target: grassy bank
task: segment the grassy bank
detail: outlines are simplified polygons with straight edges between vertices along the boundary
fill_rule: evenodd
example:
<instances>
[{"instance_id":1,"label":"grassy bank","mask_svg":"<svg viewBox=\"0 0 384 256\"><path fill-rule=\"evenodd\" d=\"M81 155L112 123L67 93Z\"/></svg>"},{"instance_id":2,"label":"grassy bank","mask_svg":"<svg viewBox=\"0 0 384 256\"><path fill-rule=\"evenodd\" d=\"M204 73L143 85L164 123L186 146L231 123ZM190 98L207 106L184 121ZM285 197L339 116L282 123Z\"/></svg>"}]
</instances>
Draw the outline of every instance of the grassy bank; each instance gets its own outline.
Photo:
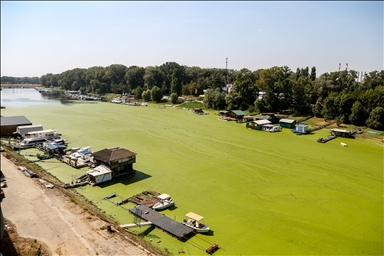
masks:
<instances>
[{"instance_id":1,"label":"grassy bank","mask_svg":"<svg viewBox=\"0 0 384 256\"><path fill-rule=\"evenodd\" d=\"M218 255L332 254L383 254L383 160L383 145L366 140L338 138L324 144L315 142L320 137L326 137L331 133L325 129L316 131L314 135L295 135L288 128L279 133L270 133L245 129L245 124L220 121L216 115L195 115L186 110L162 108L153 105L137 107L104 103L62 106L23 108L9 108L2 110L2 115L24 115L33 122L57 129L69 142L70 147L91 146L93 151L116 146L123 147L137 153L136 173L95 187L81 187L75 190L119 223L131 223L134 219L128 211L134 204L116 206L116 202L148 189L170 194L176 202L176 207L161 212L171 218L181 222L187 212L192 211L204 216L204 221L214 231L207 235L197 235L184 244L157 229L151 230L145 227L132 230L155 247L173 254L185 253L191 255L205 254L204 250L214 243L221 245ZM74 169L54 159L41 161L39 165L63 182L71 181L74 175L85 173L87 169ZM118 195L112 200L102 200L112 192ZM348 143L348 147L341 147L340 142Z\"/></svg>"}]
</instances>

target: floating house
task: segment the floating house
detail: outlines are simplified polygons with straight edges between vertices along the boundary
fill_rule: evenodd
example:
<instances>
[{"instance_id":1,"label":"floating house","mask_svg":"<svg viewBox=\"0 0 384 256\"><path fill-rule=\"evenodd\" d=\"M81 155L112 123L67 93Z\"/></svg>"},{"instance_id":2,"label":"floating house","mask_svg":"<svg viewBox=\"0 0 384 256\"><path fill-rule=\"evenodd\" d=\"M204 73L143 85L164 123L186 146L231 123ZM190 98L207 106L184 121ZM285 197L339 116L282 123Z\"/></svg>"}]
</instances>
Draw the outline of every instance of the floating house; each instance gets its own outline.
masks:
<instances>
[{"instance_id":1,"label":"floating house","mask_svg":"<svg viewBox=\"0 0 384 256\"><path fill-rule=\"evenodd\" d=\"M246 128L248 128L258 130L262 130L262 128L264 125L268 125L272 123L271 122L267 120L254 120L256 121L247 122L246 124Z\"/></svg>"},{"instance_id":2,"label":"floating house","mask_svg":"<svg viewBox=\"0 0 384 256\"><path fill-rule=\"evenodd\" d=\"M32 121L31 123L25 116L14 116L4 117L2 116L0 120L0 125L1 123L0 130L0 135L3 136L9 135L13 135L14 132L16 132L18 126L32 125Z\"/></svg>"},{"instance_id":3,"label":"floating house","mask_svg":"<svg viewBox=\"0 0 384 256\"><path fill-rule=\"evenodd\" d=\"M271 124L275 124L279 122L280 119L272 113L270 113L256 117L256 120L266 120L270 121Z\"/></svg>"},{"instance_id":4,"label":"floating house","mask_svg":"<svg viewBox=\"0 0 384 256\"><path fill-rule=\"evenodd\" d=\"M112 180L112 170L108 167L104 165L100 165L95 168L86 172L87 176L88 176L89 182L91 185L95 185L98 184Z\"/></svg>"},{"instance_id":5,"label":"floating house","mask_svg":"<svg viewBox=\"0 0 384 256\"><path fill-rule=\"evenodd\" d=\"M312 132L309 129L309 128L308 124L303 123L299 123L297 124L296 124L294 129L292 129L292 132L296 133L305 134Z\"/></svg>"},{"instance_id":6,"label":"floating house","mask_svg":"<svg viewBox=\"0 0 384 256\"><path fill-rule=\"evenodd\" d=\"M94 158L91 151L91 146L86 146L88 147L78 148L72 148L71 150L71 154L67 155L63 155L61 159L64 162L72 166L72 167L79 168L91 165L95 164L94 163Z\"/></svg>"},{"instance_id":7,"label":"floating house","mask_svg":"<svg viewBox=\"0 0 384 256\"><path fill-rule=\"evenodd\" d=\"M295 128L296 124L296 120L290 119L280 119L279 122L280 127L284 128L288 128L292 129Z\"/></svg>"},{"instance_id":8,"label":"floating house","mask_svg":"<svg viewBox=\"0 0 384 256\"><path fill-rule=\"evenodd\" d=\"M14 131L14 135L18 135L22 137L26 134L30 132L42 131L43 130L43 126L40 124L38 125L28 125L18 126L15 132Z\"/></svg>"},{"instance_id":9,"label":"floating house","mask_svg":"<svg viewBox=\"0 0 384 256\"><path fill-rule=\"evenodd\" d=\"M338 129L332 129L331 131L332 135L336 136L337 137L354 138L354 133L353 131Z\"/></svg>"},{"instance_id":10,"label":"floating house","mask_svg":"<svg viewBox=\"0 0 384 256\"><path fill-rule=\"evenodd\" d=\"M137 154L126 149L118 147L109 148L98 151L93 153L94 160L97 165L105 165L111 169L113 178L123 175L129 174L134 172L133 165L136 161L136 156Z\"/></svg>"},{"instance_id":11,"label":"floating house","mask_svg":"<svg viewBox=\"0 0 384 256\"><path fill-rule=\"evenodd\" d=\"M227 117L233 118L237 120L243 119L246 114L246 113L240 110L233 110L229 111L226 113Z\"/></svg>"}]
</instances>

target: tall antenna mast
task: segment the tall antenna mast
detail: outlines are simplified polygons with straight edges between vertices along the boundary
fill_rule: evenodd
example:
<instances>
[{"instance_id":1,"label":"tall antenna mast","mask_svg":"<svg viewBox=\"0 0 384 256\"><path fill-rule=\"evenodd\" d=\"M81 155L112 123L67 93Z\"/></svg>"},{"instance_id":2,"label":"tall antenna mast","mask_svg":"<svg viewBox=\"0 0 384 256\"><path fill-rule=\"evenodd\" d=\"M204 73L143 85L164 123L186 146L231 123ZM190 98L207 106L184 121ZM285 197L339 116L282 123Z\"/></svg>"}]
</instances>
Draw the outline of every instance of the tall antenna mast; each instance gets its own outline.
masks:
<instances>
[{"instance_id":1,"label":"tall antenna mast","mask_svg":"<svg viewBox=\"0 0 384 256\"><path fill-rule=\"evenodd\" d=\"M228 79L228 68L227 70L228 62L228 58L226 58L226 73L225 84L226 82L225 86L227 90L227 94L229 89L228 86L228 82L229 84Z\"/></svg>"},{"instance_id":2,"label":"tall antenna mast","mask_svg":"<svg viewBox=\"0 0 384 256\"><path fill-rule=\"evenodd\" d=\"M228 68L227 70L228 62L228 58L226 58L226 83L228 83Z\"/></svg>"}]
</instances>

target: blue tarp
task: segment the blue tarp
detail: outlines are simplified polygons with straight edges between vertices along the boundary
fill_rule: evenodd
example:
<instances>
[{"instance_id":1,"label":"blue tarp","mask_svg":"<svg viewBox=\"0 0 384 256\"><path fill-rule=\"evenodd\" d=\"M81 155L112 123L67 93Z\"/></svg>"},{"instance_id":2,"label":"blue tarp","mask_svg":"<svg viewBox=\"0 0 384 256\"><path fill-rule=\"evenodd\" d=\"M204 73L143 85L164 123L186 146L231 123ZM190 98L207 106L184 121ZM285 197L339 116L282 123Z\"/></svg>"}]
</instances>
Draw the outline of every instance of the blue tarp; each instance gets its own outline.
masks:
<instances>
[{"instance_id":1,"label":"blue tarp","mask_svg":"<svg viewBox=\"0 0 384 256\"><path fill-rule=\"evenodd\" d=\"M60 149L64 148L65 150L66 146L64 145L51 144L46 147L47 148L50 150Z\"/></svg>"}]
</instances>

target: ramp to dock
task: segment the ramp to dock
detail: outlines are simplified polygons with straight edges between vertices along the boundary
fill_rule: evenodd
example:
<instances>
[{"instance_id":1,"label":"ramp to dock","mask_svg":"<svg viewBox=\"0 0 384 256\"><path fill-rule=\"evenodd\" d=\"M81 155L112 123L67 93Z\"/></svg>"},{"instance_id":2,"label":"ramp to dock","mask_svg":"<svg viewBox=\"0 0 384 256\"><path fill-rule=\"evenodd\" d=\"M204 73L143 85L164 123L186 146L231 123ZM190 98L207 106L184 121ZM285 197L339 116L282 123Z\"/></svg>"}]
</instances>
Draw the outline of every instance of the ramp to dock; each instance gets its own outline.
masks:
<instances>
[{"instance_id":1,"label":"ramp to dock","mask_svg":"<svg viewBox=\"0 0 384 256\"><path fill-rule=\"evenodd\" d=\"M153 210L147 206L143 205L139 205L129 210L132 214L144 220L152 223L156 227L175 237L180 240L185 241L195 234L193 229L174 220L168 217Z\"/></svg>"},{"instance_id":2,"label":"ramp to dock","mask_svg":"<svg viewBox=\"0 0 384 256\"><path fill-rule=\"evenodd\" d=\"M137 223L125 224L120 225L121 229L122 228L138 227L143 226L150 225L153 223L151 222L147 221L149 222L141 222Z\"/></svg>"}]
</instances>

